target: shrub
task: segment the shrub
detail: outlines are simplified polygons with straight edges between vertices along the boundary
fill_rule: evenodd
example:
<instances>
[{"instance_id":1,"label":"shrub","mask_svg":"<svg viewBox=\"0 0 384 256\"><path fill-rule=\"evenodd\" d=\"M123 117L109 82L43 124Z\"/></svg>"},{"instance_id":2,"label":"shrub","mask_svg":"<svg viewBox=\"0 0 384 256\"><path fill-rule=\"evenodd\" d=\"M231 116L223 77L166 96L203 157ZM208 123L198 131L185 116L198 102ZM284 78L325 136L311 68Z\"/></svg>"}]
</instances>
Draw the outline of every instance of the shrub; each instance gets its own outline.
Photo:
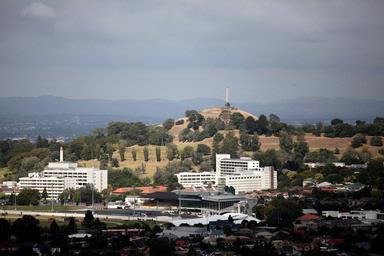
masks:
<instances>
[{"instance_id":1,"label":"shrub","mask_svg":"<svg viewBox=\"0 0 384 256\"><path fill-rule=\"evenodd\" d=\"M379 136L373 136L370 141L370 145L374 146L378 146L379 147L383 146L383 142L381 137Z\"/></svg>"},{"instance_id":2,"label":"shrub","mask_svg":"<svg viewBox=\"0 0 384 256\"><path fill-rule=\"evenodd\" d=\"M358 133L360 134L356 134L353 138L351 145L353 148L357 148L360 147L367 142L365 135Z\"/></svg>"}]
</instances>

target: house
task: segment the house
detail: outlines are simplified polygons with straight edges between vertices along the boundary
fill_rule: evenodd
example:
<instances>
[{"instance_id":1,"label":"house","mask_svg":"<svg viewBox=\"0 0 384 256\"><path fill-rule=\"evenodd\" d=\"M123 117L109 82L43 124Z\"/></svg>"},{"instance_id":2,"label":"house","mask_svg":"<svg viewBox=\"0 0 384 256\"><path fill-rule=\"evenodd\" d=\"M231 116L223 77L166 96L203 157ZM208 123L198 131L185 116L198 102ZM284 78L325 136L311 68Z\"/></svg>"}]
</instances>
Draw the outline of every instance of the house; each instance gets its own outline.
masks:
<instances>
[{"instance_id":1,"label":"house","mask_svg":"<svg viewBox=\"0 0 384 256\"><path fill-rule=\"evenodd\" d=\"M208 232L206 227L181 226L179 227L173 227L170 229L164 229L162 233L161 232L161 236L165 237L169 237L174 238L172 237L183 238L203 238L207 236L208 236L209 232Z\"/></svg>"}]
</instances>

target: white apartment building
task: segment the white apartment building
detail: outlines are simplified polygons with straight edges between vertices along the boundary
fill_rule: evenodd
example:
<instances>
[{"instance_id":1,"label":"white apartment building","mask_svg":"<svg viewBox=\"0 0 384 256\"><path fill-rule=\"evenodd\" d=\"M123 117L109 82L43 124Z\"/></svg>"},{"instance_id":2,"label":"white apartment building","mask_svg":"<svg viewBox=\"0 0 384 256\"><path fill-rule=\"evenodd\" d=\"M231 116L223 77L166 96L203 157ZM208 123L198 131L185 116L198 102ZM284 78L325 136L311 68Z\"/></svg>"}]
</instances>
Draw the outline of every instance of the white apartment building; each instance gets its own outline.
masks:
<instances>
[{"instance_id":1,"label":"white apartment building","mask_svg":"<svg viewBox=\"0 0 384 256\"><path fill-rule=\"evenodd\" d=\"M213 172L183 172L176 174L179 183L184 187L192 187L192 186L196 187L200 187L206 185L210 183L212 184L216 184L216 174Z\"/></svg>"},{"instance_id":2,"label":"white apartment building","mask_svg":"<svg viewBox=\"0 0 384 256\"><path fill-rule=\"evenodd\" d=\"M255 161L249 158L231 159L229 154L216 154L216 173L212 172L204 172L200 173L194 172L183 172L176 175L178 177L178 181L183 187L202 186L209 183L218 185L221 184L225 186L231 186L235 188L236 193L243 192L249 192L257 190L277 189L277 172L271 167L259 167L259 161Z\"/></svg>"},{"instance_id":3,"label":"white apartment building","mask_svg":"<svg viewBox=\"0 0 384 256\"><path fill-rule=\"evenodd\" d=\"M66 189L71 188L78 189L90 183L94 188L96 190L100 192L108 187L108 171L95 168L86 168L78 167L77 163L67 162L63 162L63 151L61 148L60 155L60 162L52 162L40 173L32 172L34 173L29 173L27 177L23 177L19 179L19 183L20 189L27 188L36 189L41 192L45 189L47 190L49 198L56 198Z\"/></svg>"},{"instance_id":4,"label":"white apartment building","mask_svg":"<svg viewBox=\"0 0 384 256\"><path fill-rule=\"evenodd\" d=\"M230 175L234 173L234 172L248 170L258 170L259 168L259 161L252 160L252 159L247 157L243 157L239 159L231 159L231 158L230 154L216 154L216 172L218 176L225 175Z\"/></svg>"}]
</instances>

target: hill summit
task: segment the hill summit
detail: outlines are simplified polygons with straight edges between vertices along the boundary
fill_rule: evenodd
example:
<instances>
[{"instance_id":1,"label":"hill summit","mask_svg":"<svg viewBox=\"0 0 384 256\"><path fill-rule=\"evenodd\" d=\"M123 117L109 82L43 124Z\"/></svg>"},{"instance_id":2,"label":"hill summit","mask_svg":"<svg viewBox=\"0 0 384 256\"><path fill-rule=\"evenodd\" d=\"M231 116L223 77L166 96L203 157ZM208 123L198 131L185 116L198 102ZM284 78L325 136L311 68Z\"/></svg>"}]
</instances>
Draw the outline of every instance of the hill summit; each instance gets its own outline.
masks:
<instances>
[{"instance_id":1,"label":"hill summit","mask_svg":"<svg viewBox=\"0 0 384 256\"><path fill-rule=\"evenodd\" d=\"M246 118L250 116L257 120L257 117L254 115L246 111L236 108L218 107L212 107L203 110L199 113L201 114L205 117L203 118L219 118L221 113L224 111L229 111L231 114L236 113L236 112L241 114Z\"/></svg>"}]
</instances>

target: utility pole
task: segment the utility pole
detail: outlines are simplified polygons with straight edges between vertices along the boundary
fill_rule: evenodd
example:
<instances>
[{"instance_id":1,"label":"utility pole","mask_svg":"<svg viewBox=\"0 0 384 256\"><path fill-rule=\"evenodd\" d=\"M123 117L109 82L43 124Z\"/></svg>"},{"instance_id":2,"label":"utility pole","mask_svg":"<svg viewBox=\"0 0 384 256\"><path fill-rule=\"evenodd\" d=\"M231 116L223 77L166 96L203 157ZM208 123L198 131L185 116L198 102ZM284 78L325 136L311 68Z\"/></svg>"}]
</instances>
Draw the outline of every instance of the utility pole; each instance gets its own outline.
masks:
<instances>
[{"instance_id":1,"label":"utility pole","mask_svg":"<svg viewBox=\"0 0 384 256\"><path fill-rule=\"evenodd\" d=\"M17 210L16 195L16 192L14 189L14 210Z\"/></svg>"}]
</instances>

